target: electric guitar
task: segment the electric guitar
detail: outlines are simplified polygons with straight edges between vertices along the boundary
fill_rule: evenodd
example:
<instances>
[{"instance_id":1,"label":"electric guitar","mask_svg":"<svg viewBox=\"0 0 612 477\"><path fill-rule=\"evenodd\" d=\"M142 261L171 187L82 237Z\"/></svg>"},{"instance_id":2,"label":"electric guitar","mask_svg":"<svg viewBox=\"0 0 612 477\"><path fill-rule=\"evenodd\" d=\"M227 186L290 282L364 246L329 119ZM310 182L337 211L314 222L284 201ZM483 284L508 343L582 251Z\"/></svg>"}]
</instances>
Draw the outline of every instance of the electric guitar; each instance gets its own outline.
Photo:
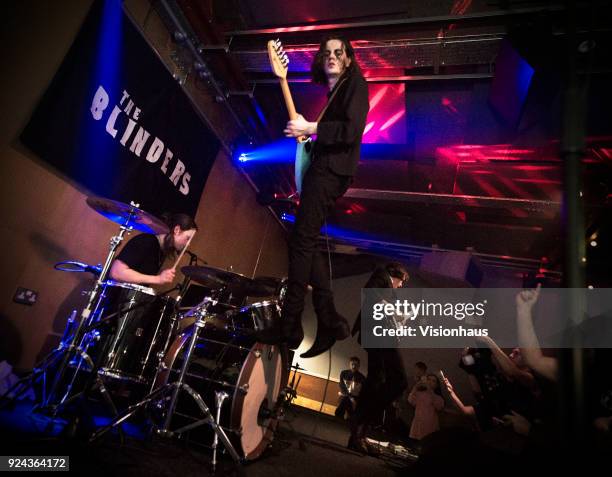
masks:
<instances>
[{"instance_id":1,"label":"electric guitar","mask_svg":"<svg viewBox=\"0 0 612 477\"><path fill-rule=\"evenodd\" d=\"M268 53L271 66L273 72L279 79L284 99L288 112L290 121L296 119L298 115L292 98L287 79L289 59L281 44L280 40L270 40L267 45ZM312 158L313 140L309 137L301 136L296 138L297 142L295 161L295 180L297 192L301 194L303 178L311 162Z\"/></svg>"}]
</instances>

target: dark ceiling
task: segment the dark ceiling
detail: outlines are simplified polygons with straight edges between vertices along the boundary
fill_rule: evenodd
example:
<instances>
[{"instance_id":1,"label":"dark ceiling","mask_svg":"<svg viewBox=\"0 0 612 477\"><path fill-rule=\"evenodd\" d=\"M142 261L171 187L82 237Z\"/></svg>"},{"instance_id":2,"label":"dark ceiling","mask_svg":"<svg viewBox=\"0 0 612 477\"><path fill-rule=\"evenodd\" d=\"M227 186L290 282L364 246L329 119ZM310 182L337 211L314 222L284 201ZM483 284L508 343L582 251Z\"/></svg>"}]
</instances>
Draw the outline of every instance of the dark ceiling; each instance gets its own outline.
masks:
<instances>
[{"instance_id":1,"label":"dark ceiling","mask_svg":"<svg viewBox=\"0 0 612 477\"><path fill-rule=\"evenodd\" d=\"M608 117L612 107L612 95L608 90L611 72L609 2L591 2L568 11L564 3L519 1L470 1L312 0L291 4L278 0L230 0L202 2L180 0L175 4L196 35L204 44L217 43L226 48L205 48L205 58L214 78L230 92L227 100L248 126L234 145L237 150L252 141L254 149L281 139L287 116L277 79L271 73L266 50L266 41L280 37L290 58L289 79L297 109L308 118L314 118L325 101L325 91L308 83L309 65L321 37L329 32L341 32L353 42L358 60L370 85L372 124L399 111L394 138L380 134L364 147L359 172L345 197L339 201L329 224L332 248L341 253L391 255L409 260L418 257L432 248L475 251L484 262L523 270L544 268L560 271L564 233L562 219L564 79L568 70L569 51L575 53L575 67L580 87L587 85L585 123L586 147L584 152L586 219L589 230L605 225L611 195L612 123ZM498 104L506 93L494 93L495 83L510 87L499 59L506 44L535 71L517 120L508 122ZM264 196L274 193L283 198L294 192L291 150L284 163L249 163L245 169ZM279 217L294 213L287 200L271 204ZM378 91L381 106L374 112L373 97ZM577 35L568 42L573 27ZM579 120L567 124L580 127Z\"/></svg>"}]
</instances>

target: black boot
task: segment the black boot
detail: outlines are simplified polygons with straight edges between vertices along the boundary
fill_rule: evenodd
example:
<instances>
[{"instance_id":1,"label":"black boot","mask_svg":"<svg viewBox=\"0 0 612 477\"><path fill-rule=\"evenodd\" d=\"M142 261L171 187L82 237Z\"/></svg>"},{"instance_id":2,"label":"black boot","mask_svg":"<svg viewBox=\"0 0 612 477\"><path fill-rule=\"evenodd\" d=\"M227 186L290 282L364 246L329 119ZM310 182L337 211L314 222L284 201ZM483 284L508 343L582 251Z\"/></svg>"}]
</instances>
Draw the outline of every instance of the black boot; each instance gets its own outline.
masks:
<instances>
[{"instance_id":1,"label":"black boot","mask_svg":"<svg viewBox=\"0 0 612 477\"><path fill-rule=\"evenodd\" d=\"M298 348L304 337L304 333L303 328L301 322L301 318L292 323L282 323L281 325L283 337L283 342L286 343L288 348L294 350Z\"/></svg>"},{"instance_id":2,"label":"black boot","mask_svg":"<svg viewBox=\"0 0 612 477\"><path fill-rule=\"evenodd\" d=\"M324 318L322 314L317 316L318 320L317 327L317 334L314 342L310 349L300 355L301 358L309 358L317 356L328 350L334 345L336 341L346 339L350 334L350 328L346 319L335 311L332 320Z\"/></svg>"},{"instance_id":3,"label":"black boot","mask_svg":"<svg viewBox=\"0 0 612 477\"><path fill-rule=\"evenodd\" d=\"M361 424L356 426L354 422L351 425L351 432L348 443L347 447L352 450L356 451L365 455L369 454L365 439L365 425Z\"/></svg>"}]
</instances>

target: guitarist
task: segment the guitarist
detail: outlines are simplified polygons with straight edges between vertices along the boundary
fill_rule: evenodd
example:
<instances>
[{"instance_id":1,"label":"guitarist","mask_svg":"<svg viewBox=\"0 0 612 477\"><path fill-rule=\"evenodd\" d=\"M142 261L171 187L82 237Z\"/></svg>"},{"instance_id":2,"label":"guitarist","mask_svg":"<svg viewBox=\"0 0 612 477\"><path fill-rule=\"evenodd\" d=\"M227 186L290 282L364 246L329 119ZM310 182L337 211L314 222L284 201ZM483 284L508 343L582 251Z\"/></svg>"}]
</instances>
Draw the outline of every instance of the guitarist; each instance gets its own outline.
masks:
<instances>
[{"instance_id":1,"label":"guitarist","mask_svg":"<svg viewBox=\"0 0 612 477\"><path fill-rule=\"evenodd\" d=\"M355 54L350 42L340 36L330 36L321 42L311 67L312 81L327 86L329 103L319 122L310 122L300 115L287 123L284 133L288 137L317 136L313 148L313 160L304 177L297 216L289 241L289 259L288 286L284 301L280 331L262 331L259 341L270 344L286 343L290 349L297 349L304 336L301 320L308 284L313 287L313 303L317 318L317 335L312 348L300 356L304 358L316 356L331 348L336 340L343 340L349 336L350 330L346 319L336 311L331 288L328 264L325 256L317 251L317 241L321 230L337 199L343 196L351 183L359 162L361 141L369 108L367 84L356 61Z\"/></svg>"}]
</instances>

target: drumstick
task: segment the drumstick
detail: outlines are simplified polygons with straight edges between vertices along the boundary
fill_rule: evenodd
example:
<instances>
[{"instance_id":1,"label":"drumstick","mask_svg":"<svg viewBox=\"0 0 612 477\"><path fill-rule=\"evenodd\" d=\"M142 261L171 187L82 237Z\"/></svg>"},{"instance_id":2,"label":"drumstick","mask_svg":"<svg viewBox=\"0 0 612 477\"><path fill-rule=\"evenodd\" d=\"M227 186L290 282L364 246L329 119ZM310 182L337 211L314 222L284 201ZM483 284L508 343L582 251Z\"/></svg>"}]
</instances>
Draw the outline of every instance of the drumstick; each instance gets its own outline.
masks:
<instances>
[{"instance_id":1,"label":"drumstick","mask_svg":"<svg viewBox=\"0 0 612 477\"><path fill-rule=\"evenodd\" d=\"M191 241L195 235L195 232L189 239L187 243L181 252L174 264L172 268L173 269L175 270L182 257L189 246Z\"/></svg>"}]
</instances>

